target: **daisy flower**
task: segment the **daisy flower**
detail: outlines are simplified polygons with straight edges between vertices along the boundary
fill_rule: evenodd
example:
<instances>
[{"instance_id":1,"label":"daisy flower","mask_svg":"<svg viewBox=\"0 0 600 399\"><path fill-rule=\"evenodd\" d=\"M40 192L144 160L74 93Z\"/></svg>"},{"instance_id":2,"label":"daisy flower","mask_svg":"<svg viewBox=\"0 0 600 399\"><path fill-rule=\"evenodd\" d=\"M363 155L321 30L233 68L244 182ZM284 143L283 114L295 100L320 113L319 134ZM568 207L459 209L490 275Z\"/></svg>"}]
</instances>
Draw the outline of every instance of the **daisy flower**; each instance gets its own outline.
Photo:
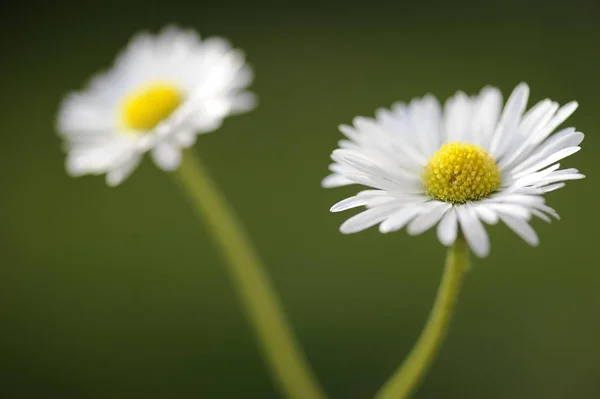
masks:
<instances>
[{"instance_id":1,"label":"daisy flower","mask_svg":"<svg viewBox=\"0 0 600 399\"><path fill-rule=\"evenodd\" d=\"M364 211L346 220L340 227L342 233L355 233L376 225L383 234L405 228L410 235L417 235L437 225L437 235L442 245L451 246L461 232L474 254L482 258L489 254L490 244L484 223L493 224L501 221L531 245L538 245L538 236L529 223L533 216L549 222L550 216L559 219L557 212L545 203L544 194L563 187L566 181L585 177L575 168L560 169L559 161L579 151L584 134L571 127L554 132L577 108L577 102L570 102L561 107L555 102L545 99L526 111L529 88L524 82L515 88L504 106L500 91L494 87L486 87L473 97L459 91L442 106L432 94L412 100L409 104L399 103L388 109L378 109L375 118L356 117L352 126L342 125L339 130L347 137L332 154L331 174L322 181L324 188L356 184L371 188L339 202L331 208L332 213L365 206Z\"/></svg>"},{"instance_id":2,"label":"daisy flower","mask_svg":"<svg viewBox=\"0 0 600 399\"><path fill-rule=\"evenodd\" d=\"M252 82L253 74L241 52L232 48L226 40L216 37L202 40L194 31L168 26L156 35L141 33L136 35L117 58L112 68L95 76L83 91L68 94L61 104L57 122L57 129L65 142L67 172L72 176L106 173L106 181L110 186L118 185L133 172L145 152L150 151L157 166L168 171L176 169L181 161L181 149L193 145L197 134L209 132L218 128L227 115L252 109L255 105L255 95L244 90Z\"/></svg>"}]
</instances>

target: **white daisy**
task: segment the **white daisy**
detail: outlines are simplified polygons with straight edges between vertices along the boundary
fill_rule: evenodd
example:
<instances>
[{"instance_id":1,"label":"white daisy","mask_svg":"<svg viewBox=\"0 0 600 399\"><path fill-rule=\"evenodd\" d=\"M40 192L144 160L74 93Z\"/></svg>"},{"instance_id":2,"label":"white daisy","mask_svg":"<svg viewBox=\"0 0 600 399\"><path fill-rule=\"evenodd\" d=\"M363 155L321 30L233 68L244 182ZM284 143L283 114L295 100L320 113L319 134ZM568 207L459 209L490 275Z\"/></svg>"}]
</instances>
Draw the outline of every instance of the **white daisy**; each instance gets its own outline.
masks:
<instances>
[{"instance_id":1,"label":"white daisy","mask_svg":"<svg viewBox=\"0 0 600 399\"><path fill-rule=\"evenodd\" d=\"M412 101L408 104L398 103L390 109L378 109L375 119L356 117L352 126L340 125L341 132L347 137L332 154L331 174L323 180L322 185L328 187L358 184L373 188L339 202L330 209L335 212L363 206L367 209L344 222L339 229L345 234L354 233L379 224L379 232L386 233L405 228L410 235L420 234L437 224L437 235L441 243L451 246L461 232L476 256L486 257L490 249L489 239L482 222L493 225L500 220L531 245L538 245L538 236L529 223L533 215L549 222L548 214L558 219L558 214L545 203L544 194L563 187L565 181L584 178L575 168L561 169L558 161L579 151L584 135L570 127L554 132L578 107L575 101L562 106L548 99L541 101L525 112L530 88L523 82L516 87L502 109L502 95L496 87L486 87L475 97L459 92L445 102L443 108L435 97L430 95Z\"/></svg>"},{"instance_id":2,"label":"white daisy","mask_svg":"<svg viewBox=\"0 0 600 399\"><path fill-rule=\"evenodd\" d=\"M232 48L226 40L216 37L203 40L193 31L170 26L165 28L156 36L146 33L136 35L116 60L113 68L94 77L83 91L69 94L61 105L56 127L66 142L66 169L71 176L105 173L108 185L116 185L122 182L137 166L144 152L151 150L154 161L163 170L175 170L181 162L181 148L192 146L197 134L216 130L228 114L251 110L255 105L255 95L244 90L252 82L253 74L241 52Z\"/></svg>"}]
</instances>

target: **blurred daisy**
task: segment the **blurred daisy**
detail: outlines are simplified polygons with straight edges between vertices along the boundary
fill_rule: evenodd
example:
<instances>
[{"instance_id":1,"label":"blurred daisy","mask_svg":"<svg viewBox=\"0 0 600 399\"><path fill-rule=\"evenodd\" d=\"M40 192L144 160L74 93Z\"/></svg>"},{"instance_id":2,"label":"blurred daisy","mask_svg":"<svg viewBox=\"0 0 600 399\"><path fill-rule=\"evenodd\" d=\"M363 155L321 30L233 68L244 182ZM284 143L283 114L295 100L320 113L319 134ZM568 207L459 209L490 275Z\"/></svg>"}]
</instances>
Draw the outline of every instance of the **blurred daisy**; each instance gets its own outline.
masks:
<instances>
[{"instance_id":1,"label":"blurred daisy","mask_svg":"<svg viewBox=\"0 0 600 399\"><path fill-rule=\"evenodd\" d=\"M228 114L251 110L255 105L255 95L244 91L254 77L241 51L232 49L228 42L220 38L209 38L202 41L194 31L171 26L165 28L156 36L146 33L137 34L117 58L113 68L94 77L83 91L69 94L61 105L58 117L57 128L66 143L65 147L67 152L66 169L71 176L106 173L107 184L114 186L122 182L135 169L145 151L150 151L157 166L166 171L177 169L181 161L181 149L193 145L197 134L216 130Z\"/></svg>"},{"instance_id":2,"label":"blurred daisy","mask_svg":"<svg viewBox=\"0 0 600 399\"><path fill-rule=\"evenodd\" d=\"M541 101L525 113L529 92L528 86L524 82L515 88L502 109L502 95L496 87L486 87L475 97L459 92L445 102L443 108L435 97L428 95L405 104L395 104L391 110L378 109L375 119L356 117L352 126L340 125L341 132L347 137L332 154L331 174L323 180L322 185L328 187L358 184L373 188L339 202L330 209L335 212L363 206L368 209L345 221L339 229L344 233L355 233L376 225L383 234L406 228L409 234L417 235L437 225L437 236L442 244L451 247L460 231L476 256L486 257L490 250L489 238L482 222L493 224L501 221L531 245L538 245L538 236L528 222L534 216L550 222L548 215L559 218L555 210L546 205L543 195L564 186L565 181L584 178L575 168L561 169L557 162L579 151L584 135L570 127L554 132L578 107L575 101L562 106L548 99Z\"/></svg>"}]
</instances>

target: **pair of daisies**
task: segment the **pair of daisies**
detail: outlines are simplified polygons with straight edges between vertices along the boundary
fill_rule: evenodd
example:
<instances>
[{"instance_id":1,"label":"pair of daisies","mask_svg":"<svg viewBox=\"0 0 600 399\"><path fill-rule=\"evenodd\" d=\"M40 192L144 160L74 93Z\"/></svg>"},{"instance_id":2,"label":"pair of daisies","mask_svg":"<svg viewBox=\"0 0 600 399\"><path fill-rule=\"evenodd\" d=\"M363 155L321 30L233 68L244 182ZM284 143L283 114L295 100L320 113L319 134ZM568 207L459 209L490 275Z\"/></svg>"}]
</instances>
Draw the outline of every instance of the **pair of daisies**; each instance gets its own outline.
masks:
<instances>
[{"instance_id":1,"label":"pair of daisies","mask_svg":"<svg viewBox=\"0 0 600 399\"><path fill-rule=\"evenodd\" d=\"M419 234L437 225L437 235L442 244L450 247L461 233L475 254L484 258L491 246L484 225L501 221L531 245L537 245L538 237L529 223L534 216L550 222L550 216L558 219L558 214L546 204L543 195L564 186L566 181L585 177L575 169L560 169L559 161L578 151L584 135L570 127L554 132L577 108L576 102L561 106L547 98L526 111L529 89L523 82L517 86L504 104L500 90L487 86L473 97L459 92L442 104L432 95L377 110L375 118L356 117L352 126L342 125L339 130L346 136L332 154L331 174L322 181L324 188L355 184L370 187L334 205L331 210L337 212L359 207L366 209L344 222L340 228L343 233L353 233L378 225L382 234L405 228L410 235ZM245 90L254 77L242 54L220 38L200 39L195 32L168 27L157 35L141 34L134 37L110 70L93 78L84 91L70 94L61 105L57 128L65 140L67 153L66 168L70 175L105 174L108 185L118 185L131 174L145 153L149 152L159 168L170 172L180 166L182 149L193 145L198 134L217 130L226 116L253 109L256 102L253 94Z\"/></svg>"}]
</instances>

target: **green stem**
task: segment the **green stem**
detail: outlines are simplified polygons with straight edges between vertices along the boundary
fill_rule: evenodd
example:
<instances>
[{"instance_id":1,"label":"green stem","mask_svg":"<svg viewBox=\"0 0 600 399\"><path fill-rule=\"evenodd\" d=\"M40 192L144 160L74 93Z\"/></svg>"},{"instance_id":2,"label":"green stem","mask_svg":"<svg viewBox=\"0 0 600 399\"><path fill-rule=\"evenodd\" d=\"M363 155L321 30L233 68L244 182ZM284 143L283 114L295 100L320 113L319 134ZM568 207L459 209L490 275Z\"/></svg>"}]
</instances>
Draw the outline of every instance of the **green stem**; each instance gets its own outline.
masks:
<instances>
[{"instance_id":1,"label":"green stem","mask_svg":"<svg viewBox=\"0 0 600 399\"><path fill-rule=\"evenodd\" d=\"M250 323L254 330L261 349L277 385L284 397L298 399L319 399L326 398L311 370L299 345L296 341L276 295L262 267L259 259L241 225L228 204L197 157L189 150L184 152L182 165L175 174L176 180L180 183L198 214L205 220L221 253Z\"/></svg>"},{"instance_id":2,"label":"green stem","mask_svg":"<svg viewBox=\"0 0 600 399\"><path fill-rule=\"evenodd\" d=\"M376 399L407 399L418 386L432 362L446 334L461 286L464 275L469 267L469 249L463 237L459 237L453 246L448 251L444 273L438 291L435 302L426 325L416 344L404 362L375 396Z\"/></svg>"}]
</instances>

